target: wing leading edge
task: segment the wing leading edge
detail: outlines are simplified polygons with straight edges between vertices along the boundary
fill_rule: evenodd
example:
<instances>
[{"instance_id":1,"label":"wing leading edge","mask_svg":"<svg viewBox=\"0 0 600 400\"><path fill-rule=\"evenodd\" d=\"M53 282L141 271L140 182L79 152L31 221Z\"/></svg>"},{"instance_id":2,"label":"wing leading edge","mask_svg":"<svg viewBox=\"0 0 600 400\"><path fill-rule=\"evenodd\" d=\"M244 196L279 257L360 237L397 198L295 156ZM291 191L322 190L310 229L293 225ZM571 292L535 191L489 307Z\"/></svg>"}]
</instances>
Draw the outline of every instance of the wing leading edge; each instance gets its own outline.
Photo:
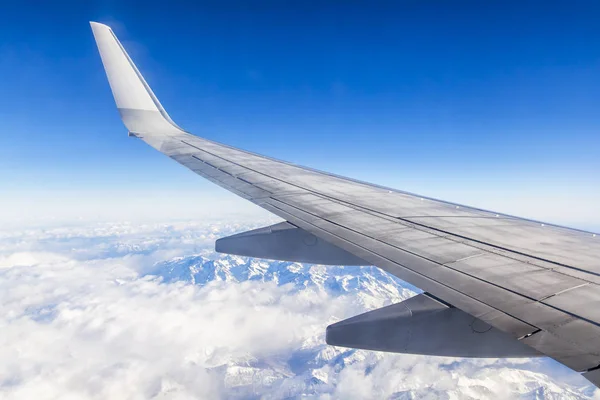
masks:
<instances>
[{"instance_id":1,"label":"wing leading edge","mask_svg":"<svg viewBox=\"0 0 600 400\"><path fill-rule=\"evenodd\" d=\"M187 133L173 122L108 26L92 22L92 28L118 110L129 133L200 175L286 220L287 224L261 229L221 240L216 249L252 256L303 261L312 260L328 263L364 263L375 265L425 290L427 295L406 304L395 305L393 311L382 309L328 327L328 339L332 344L400 352L407 351L428 354L459 355L470 356L547 355L577 371L598 386L600 381L600 239L594 234L441 201L353 180L280 161L221 144ZM379 347L365 331L383 338L390 329L400 338L399 328L408 316L413 316L410 323L424 332L442 329L456 333L440 344L443 337L431 335L437 347L427 347L427 340L416 343L396 343L392 338ZM426 311L413 312L411 307Z\"/></svg>"}]
</instances>

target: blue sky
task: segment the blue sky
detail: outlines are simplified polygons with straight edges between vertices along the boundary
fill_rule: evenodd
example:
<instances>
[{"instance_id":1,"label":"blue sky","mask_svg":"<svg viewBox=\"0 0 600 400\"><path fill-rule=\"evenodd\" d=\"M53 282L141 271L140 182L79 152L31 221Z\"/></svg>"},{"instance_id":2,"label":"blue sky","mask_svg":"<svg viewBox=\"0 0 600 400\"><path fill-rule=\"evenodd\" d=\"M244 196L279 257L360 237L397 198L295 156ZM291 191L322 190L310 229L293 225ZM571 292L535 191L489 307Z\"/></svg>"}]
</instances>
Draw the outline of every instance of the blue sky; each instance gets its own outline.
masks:
<instances>
[{"instance_id":1,"label":"blue sky","mask_svg":"<svg viewBox=\"0 0 600 400\"><path fill-rule=\"evenodd\" d=\"M528 2L379 2L371 3L257 1L250 3L241 1L178 3L105 2L61 2L49 5L38 2L13 2L0 12L0 75L4 77L0 90L0 188L5 203L0 216L36 215L65 207L64 216L77 204L77 212L94 214L103 206L131 210L144 199L150 208L175 204L183 212L229 196L127 135L116 111L88 23L91 19L111 25L169 113L179 125L196 134L286 160L435 197L590 229L600 228L599 130L600 78L600 6L593 2ZM243 207L234 199L227 207Z\"/></svg>"}]
</instances>

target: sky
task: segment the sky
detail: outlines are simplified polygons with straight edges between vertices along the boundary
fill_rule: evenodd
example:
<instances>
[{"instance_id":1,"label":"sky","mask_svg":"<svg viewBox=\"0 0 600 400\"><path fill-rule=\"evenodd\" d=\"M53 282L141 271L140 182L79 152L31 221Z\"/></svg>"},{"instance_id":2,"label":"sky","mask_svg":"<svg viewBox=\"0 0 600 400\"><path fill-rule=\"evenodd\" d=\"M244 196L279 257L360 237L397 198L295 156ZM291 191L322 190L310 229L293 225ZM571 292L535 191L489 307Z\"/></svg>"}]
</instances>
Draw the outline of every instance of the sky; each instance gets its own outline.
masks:
<instances>
[{"instance_id":1,"label":"sky","mask_svg":"<svg viewBox=\"0 0 600 400\"><path fill-rule=\"evenodd\" d=\"M469 1L303 2L297 1L151 2L139 3L115 1L23 2L3 3L0 15L0 110L0 223L17 223L84 218L185 217L228 212L257 213L256 209L190 172L135 139L130 138L118 117L88 22L92 20L110 25L172 118L188 131L214 140L300 164L441 199L591 230L600 230L599 128L600 80L600 4L593 2L481 2Z\"/></svg>"}]
</instances>

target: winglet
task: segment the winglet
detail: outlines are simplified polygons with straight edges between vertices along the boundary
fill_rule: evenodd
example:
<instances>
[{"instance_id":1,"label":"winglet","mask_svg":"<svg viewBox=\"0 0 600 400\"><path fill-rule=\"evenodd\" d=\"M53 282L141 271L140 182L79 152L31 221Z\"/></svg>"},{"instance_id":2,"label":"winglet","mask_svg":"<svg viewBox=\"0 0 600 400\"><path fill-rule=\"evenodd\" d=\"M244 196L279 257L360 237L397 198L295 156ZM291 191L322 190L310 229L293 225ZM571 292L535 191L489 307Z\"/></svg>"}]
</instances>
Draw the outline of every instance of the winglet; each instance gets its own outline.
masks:
<instances>
[{"instance_id":1,"label":"winglet","mask_svg":"<svg viewBox=\"0 0 600 400\"><path fill-rule=\"evenodd\" d=\"M106 25L95 22L90 22L94 36L115 101L123 122L130 132L137 135L156 134L173 134L183 131L173 121L162 106L125 50L113 32L111 28Z\"/></svg>"}]
</instances>

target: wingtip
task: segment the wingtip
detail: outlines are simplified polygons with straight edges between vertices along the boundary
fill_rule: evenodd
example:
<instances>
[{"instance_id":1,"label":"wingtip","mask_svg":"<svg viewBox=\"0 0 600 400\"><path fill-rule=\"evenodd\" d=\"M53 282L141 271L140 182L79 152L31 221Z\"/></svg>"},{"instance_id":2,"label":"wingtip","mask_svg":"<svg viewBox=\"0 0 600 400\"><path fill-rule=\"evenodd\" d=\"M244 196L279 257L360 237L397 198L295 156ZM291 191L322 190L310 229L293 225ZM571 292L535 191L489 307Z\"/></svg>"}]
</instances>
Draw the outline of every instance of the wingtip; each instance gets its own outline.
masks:
<instances>
[{"instance_id":1,"label":"wingtip","mask_svg":"<svg viewBox=\"0 0 600 400\"><path fill-rule=\"evenodd\" d=\"M93 30L94 27L101 28L111 30L111 28L107 25L97 22L93 21L89 21L89 23Z\"/></svg>"}]
</instances>

